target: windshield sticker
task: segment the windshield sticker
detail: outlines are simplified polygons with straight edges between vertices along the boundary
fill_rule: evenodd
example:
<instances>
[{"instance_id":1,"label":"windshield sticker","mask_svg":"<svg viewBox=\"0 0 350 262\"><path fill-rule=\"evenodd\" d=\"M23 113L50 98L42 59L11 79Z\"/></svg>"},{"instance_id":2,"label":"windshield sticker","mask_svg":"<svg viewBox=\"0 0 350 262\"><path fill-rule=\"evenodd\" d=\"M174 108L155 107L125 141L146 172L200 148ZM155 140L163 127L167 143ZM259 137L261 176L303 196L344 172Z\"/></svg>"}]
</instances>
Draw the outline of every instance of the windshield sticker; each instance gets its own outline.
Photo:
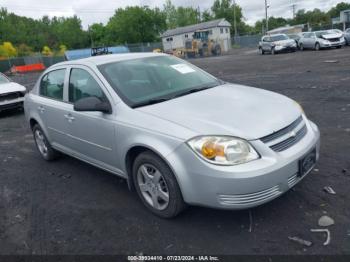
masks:
<instances>
[{"instance_id":1,"label":"windshield sticker","mask_svg":"<svg viewBox=\"0 0 350 262\"><path fill-rule=\"evenodd\" d=\"M191 68L191 67L186 64L174 64L176 65L171 65L172 69L173 68L182 74L185 74L195 72L195 70Z\"/></svg>"}]
</instances>

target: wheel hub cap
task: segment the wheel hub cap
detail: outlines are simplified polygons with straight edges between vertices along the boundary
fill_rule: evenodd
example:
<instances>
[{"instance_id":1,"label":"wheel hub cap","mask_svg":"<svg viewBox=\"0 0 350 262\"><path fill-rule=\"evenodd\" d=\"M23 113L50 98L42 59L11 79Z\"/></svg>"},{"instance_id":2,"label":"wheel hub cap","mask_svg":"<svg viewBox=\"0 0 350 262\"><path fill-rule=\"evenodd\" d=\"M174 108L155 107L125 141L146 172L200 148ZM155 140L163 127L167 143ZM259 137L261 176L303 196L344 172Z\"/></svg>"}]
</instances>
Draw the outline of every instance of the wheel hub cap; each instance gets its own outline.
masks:
<instances>
[{"instance_id":1,"label":"wheel hub cap","mask_svg":"<svg viewBox=\"0 0 350 262\"><path fill-rule=\"evenodd\" d=\"M139 167L137 175L137 180L142 196L146 202L154 208L160 210L164 210L168 206L169 202L169 192L168 187L163 176L157 168L150 164L144 164Z\"/></svg>"}]
</instances>

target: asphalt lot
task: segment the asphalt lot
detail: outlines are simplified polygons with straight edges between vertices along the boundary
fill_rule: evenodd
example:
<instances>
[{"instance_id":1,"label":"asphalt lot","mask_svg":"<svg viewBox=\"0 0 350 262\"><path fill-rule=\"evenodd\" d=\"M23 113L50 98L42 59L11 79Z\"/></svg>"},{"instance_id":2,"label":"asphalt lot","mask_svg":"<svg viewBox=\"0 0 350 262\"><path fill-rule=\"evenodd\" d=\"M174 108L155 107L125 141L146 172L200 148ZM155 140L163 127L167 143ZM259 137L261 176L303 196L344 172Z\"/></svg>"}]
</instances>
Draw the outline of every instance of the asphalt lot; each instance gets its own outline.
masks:
<instances>
[{"instance_id":1,"label":"asphalt lot","mask_svg":"<svg viewBox=\"0 0 350 262\"><path fill-rule=\"evenodd\" d=\"M233 50L232 55L192 60L193 63L226 81L248 85L270 90L289 96L299 102L304 108L308 117L319 125L322 138L321 158L315 170L292 190L272 202L251 210L252 224L250 224L249 211L225 211L196 207L191 207L176 219L166 220L155 217L144 208L135 193L129 192L125 181L96 168L67 156L50 163L44 161L36 150L31 134L22 112L16 111L0 113L0 254L203 254L350 254L350 196L349 192L350 170L350 47L339 50L309 51L286 54L260 56L249 49ZM313 228L318 228L318 220L324 213L335 219L335 225L331 226L331 242L329 246L323 246L325 235L309 231ZM12 77L30 89L37 79L38 73ZM314 242L310 248L288 240L288 236L296 236ZM330 186L338 193L332 196L323 191L323 186Z\"/></svg>"}]
</instances>

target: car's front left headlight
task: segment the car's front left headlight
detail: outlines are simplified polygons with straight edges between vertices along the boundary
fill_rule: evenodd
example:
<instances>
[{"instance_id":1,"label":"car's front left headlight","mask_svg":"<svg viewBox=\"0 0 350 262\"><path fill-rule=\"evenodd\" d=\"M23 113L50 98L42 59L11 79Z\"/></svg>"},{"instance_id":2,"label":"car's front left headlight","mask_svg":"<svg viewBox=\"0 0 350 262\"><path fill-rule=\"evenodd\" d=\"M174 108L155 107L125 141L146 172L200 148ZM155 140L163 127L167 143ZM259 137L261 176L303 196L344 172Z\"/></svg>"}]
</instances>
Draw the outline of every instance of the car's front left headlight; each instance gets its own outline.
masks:
<instances>
[{"instance_id":1,"label":"car's front left headlight","mask_svg":"<svg viewBox=\"0 0 350 262\"><path fill-rule=\"evenodd\" d=\"M246 163L256 159L260 158L259 154L256 151L247 141L239 138L227 136L199 136L201 137L196 137L188 141L187 143L195 153L205 160L213 164L224 165L236 165Z\"/></svg>"}]
</instances>

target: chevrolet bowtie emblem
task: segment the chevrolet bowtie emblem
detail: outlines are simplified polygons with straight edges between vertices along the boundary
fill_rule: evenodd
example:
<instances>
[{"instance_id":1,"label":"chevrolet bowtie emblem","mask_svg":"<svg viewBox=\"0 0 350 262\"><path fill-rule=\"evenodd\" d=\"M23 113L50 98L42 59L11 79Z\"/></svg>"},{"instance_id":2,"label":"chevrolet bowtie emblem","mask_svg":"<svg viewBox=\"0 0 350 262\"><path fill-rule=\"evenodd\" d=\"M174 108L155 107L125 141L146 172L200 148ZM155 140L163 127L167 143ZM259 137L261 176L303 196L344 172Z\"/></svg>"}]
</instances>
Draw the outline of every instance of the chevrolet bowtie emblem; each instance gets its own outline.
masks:
<instances>
[{"instance_id":1,"label":"chevrolet bowtie emblem","mask_svg":"<svg viewBox=\"0 0 350 262\"><path fill-rule=\"evenodd\" d=\"M292 131L289 133L290 137L295 137L296 136L296 132L294 131Z\"/></svg>"}]
</instances>

